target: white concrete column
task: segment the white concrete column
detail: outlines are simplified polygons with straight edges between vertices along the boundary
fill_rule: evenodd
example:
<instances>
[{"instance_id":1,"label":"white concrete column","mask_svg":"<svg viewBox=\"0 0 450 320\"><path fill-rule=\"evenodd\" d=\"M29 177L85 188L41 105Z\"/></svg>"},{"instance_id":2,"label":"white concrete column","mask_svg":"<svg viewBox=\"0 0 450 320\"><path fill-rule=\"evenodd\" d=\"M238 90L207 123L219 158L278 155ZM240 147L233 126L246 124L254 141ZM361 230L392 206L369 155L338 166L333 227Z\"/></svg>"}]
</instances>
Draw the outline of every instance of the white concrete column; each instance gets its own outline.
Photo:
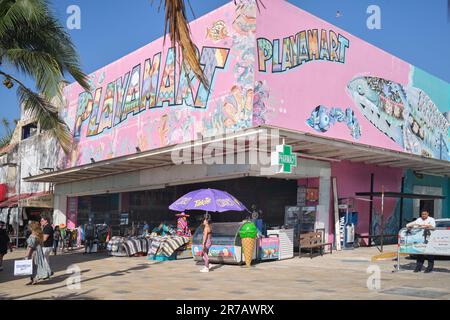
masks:
<instances>
[{"instance_id":1,"label":"white concrete column","mask_svg":"<svg viewBox=\"0 0 450 320\"><path fill-rule=\"evenodd\" d=\"M66 195L62 195L54 194L54 204L53 219L53 223L56 224L67 224L67 217L66 213L67 207L67 197Z\"/></svg>"},{"instance_id":2,"label":"white concrete column","mask_svg":"<svg viewBox=\"0 0 450 320\"><path fill-rule=\"evenodd\" d=\"M328 241L328 237L330 229L329 223L330 219L329 217L330 211L330 195L331 181L330 173L320 176L319 187L319 203L317 207L316 224L316 228L325 228L325 240Z\"/></svg>"}]
</instances>

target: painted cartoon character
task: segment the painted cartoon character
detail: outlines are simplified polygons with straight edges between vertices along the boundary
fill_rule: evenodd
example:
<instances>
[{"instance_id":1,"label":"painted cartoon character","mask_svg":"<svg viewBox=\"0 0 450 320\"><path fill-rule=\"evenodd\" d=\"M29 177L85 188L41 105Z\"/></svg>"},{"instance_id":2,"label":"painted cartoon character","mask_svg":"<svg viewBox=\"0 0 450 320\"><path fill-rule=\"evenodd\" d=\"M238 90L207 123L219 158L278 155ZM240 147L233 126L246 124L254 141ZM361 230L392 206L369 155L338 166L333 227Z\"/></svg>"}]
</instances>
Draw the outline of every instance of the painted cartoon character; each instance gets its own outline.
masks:
<instances>
[{"instance_id":1,"label":"painted cartoon character","mask_svg":"<svg viewBox=\"0 0 450 320\"><path fill-rule=\"evenodd\" d=\"M324 106L320 105L321 106L317 106L311 114L311 117L307 119L307 124L315 130L321 132L326 132L329 130L330 126L330 118L327 112L327 110Z\"/></svg>"},{"instance_id":2,"label":"painted cartoon character","mask_svg":"<svg viewBox=\"0 0 450 320\"><path fill-rule=\"evenodd\" d=\"M241 1L236 7L236 14L237 18L233 21L233 28L237 33L246 35L247 33L256 32L256 5L254 1Z\"/></svg>"},{"instance_id":3,"label":"painted cartoon character","mask_svg":"<svg viewBox=\"0 0 450 320\"><path fill-rule=\"evenodd\" d=\"M228 33L226 25L224 21L223 20L220 20L213 22L212 27L208 27L207 30L206 37L216 42L217 42L224 39L228 37Z\"/></svg>"},{"instance_id":4,"label":"painted cartoon character","mask_svg":"<svg viewBox=\"0 0 450 320\"><path fill-rule=\"evenodd\" d=\"M231 129L236 125L238 118L238 110L237 108L230 99L226 99L226 100L223 105L224 122L223 122L226 129Z\"/></svg>"},{"instance_id":5,"label":"painted cartoon character","mask_svg":"<svg viewBox=\"0 0 450 320\"><path fill-rule=\"evenodd\" d=\"M266 104L268 100L269 96L269 92L265 85L262 81L255 81L255 88L253 98L253 123L256 125L260 125L266 123L267 119L268 108L267 108Z\"/></svg>"},{"instance_id":6,"label":"painted cartoon character","mask_svg":"<svg viewBox=\"0 0 450 320\"><path fill-rule=\"evenodd\" d=\"M168 115L166 114L162 116L161 116L159 125L158 130L159 137L161 146L165 146L168 145L168 133L169 129L168 124Z\"/></svg>"},{"instance_id":7,"label":"painted cartoon character","mask_svg":"<svg viewBox=\"0 0 450 320\"><path fill-rule=\"evenodd\" d=\"M321 132L327 132L333 124L345 122L350 130L351 134L354 139L359 139L361 135L361 129L358 121L352 109L348 108L344 111L340 108L334 107L328 112L327 108L321 105L314 109L309 119L307 119L307 124L315 130Z\"/></svg>"}]
</instances>

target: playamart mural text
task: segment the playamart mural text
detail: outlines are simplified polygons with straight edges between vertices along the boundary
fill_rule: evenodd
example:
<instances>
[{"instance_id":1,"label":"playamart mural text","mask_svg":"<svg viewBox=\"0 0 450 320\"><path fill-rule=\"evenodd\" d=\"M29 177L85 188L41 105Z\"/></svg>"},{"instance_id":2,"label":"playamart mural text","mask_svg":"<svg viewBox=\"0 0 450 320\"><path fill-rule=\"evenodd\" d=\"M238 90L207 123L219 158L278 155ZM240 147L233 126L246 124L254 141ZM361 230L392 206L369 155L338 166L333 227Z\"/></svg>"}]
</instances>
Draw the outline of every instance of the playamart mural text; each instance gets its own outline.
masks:
<instances>
[{"instance_id":1,"label":"playamart mural text","mask_svg":"<svg viewBox=\"0 0 450 320\"><path fill-rule=\"evenodd\" d=\"M261 37L257 39L258 59L259 72L266 72L267 68L268 62L272 61L272 73L283 72L314 60L321 60L333 62L345 63L346 49L349 48L350 42L346 37L331 30L328 31L324 29L312 29L301 31L294 35L291 35L282 39L275 39L271 41L265 38Z\"/></svg>"},{"instance_id":2,"label":"playamart mural text","mask_svg":"<svg viewBox=\"0 0 450 320\"><path fill-rule=\"evenodd\" d=\"M74 130L74 137L80 137L82 126L87 122L88 128L86 136L95 136L106 130L118 125L127 119L130 115L134 116L142 112L155 108L170 106L183 105L195 108L206 108L209 96L214 87L214 78L216 70L225 68L230 49L214 47L203 47L200 55L200 62L203 67L205 76L210 85L208 89L196 79L192 71L186 70L183 63L178 63L174 47L167 50L164 66L161 59L162 53L158 52L151 58L146 59L143 64L138 64L125 74L105 86L101 86L90 92L83 92L79 95Z\"/></svg>"}]
</instances>

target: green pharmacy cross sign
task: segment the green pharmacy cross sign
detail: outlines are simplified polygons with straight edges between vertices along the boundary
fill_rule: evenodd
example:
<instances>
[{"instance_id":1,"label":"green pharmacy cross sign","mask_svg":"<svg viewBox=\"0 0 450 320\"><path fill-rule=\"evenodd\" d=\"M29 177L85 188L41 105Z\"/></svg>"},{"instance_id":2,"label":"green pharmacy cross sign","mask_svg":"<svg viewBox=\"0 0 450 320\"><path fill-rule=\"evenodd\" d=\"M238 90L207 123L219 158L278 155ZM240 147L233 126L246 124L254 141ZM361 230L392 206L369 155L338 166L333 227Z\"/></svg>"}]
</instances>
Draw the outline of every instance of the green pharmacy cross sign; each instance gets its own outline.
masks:
<instances>
[{"instance_id":1,"label":"green pharmacy cross sign","mask_svg":"<svg viewBox=\"0 0 450 320\"><path fill-rule=\"evenodd\" d=\"M276 165L280 166L279 174L280 173L292 173L292 167L297 167L297 154L292 152L292 146L283 144L276 147L276 151L272 153L272 165Z\"/></svg>"}]
</instances>

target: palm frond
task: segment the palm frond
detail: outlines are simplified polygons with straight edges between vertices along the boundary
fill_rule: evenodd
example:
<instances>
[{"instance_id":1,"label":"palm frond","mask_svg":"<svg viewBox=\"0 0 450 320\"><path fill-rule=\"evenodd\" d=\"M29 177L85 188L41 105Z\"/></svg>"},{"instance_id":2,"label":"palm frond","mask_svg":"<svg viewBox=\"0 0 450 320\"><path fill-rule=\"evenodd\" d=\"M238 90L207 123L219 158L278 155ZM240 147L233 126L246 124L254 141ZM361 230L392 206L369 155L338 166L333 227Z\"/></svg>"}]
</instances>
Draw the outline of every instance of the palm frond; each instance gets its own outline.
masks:
<instances>
[{"instance_id":1,"label":"palm frond","mask_svg":"<svg viewBox=\"0 0 450 320\"><path fill-rule=\"evenodd\" d=\"M71 74L74 78L84 89L89 90L89 87L86 75L82 72L78 55L76 49L69 36L54 15L48 9L47 1L42 0L0 0L0 12L2 12L2 7L11 2L15 3L11 8L22 8L17 3L30 1L34 5L40 8L40 14L33 16L26 14L19 15L13 22L17 25L1 24L11 16L12 9L8 10L6 15L0 15L0 48L0 59L10 63L20 71L30 75L35 79L38 89L49 98L60 90L59 83L63 80L66 73ZM47 64L46 69L42 69L43 64ZM47 77L46 73L52 75Z\"/></svg>"},{"instance_id":2,"label":"palm frond","mask_svg":"<svg viewBox=\"0 0 450 320\"><path fill-rule=\"evenodd\" d=\"M34 92L28 88L20 84L17 90L19 102L24 106L24 110L30 112L37 120L43 130L50 131L53 136L58 140L64 152L68 153L71 149L72 137L70 130L65 122L59 116L57 107L53 105L44 97Z\"/></svg>"},{"instance_id":3,"label":"palm frond","mask_svg":"<svg viewBox=\"0 0 450 320\"><path fill-rule=\"evenodd\" d=\"M164 35L166 36L168 32L173 47L178 46L181 50L183 57L183 62L187 64L195 75L208 90L209 88L209 83L205 76L196 53L195 45L192 40L191 35L186 15L184 0L164 0L165 12Z\"/></svg>"},{"instance_id":4,"label":"palm frond","mask_svg":"<svg viewBox=\"0 0 450 320\"><path fill-rule=\"evenodd\" d=\"M0 39L7 35L10 31L15 29L19 26L24 27L27 25L32 25L37 23L48 14L47 4L45 1L27 0L0 0Z\"/></svg>"},{"instance_id":5,"label":"palm frond","mask_svg":"<svg viewBox=\"0 0 450 320\"><path fill-rule=\"evenodd\" d=\"M17 48L12 48L4 51L3 59L25 74L31 75L35 80L37 89L47 97L57 96L59 93L59 84L61 80L61 71L57 61L53 56L46 52Z\"/></svg>"}]
</instances>

